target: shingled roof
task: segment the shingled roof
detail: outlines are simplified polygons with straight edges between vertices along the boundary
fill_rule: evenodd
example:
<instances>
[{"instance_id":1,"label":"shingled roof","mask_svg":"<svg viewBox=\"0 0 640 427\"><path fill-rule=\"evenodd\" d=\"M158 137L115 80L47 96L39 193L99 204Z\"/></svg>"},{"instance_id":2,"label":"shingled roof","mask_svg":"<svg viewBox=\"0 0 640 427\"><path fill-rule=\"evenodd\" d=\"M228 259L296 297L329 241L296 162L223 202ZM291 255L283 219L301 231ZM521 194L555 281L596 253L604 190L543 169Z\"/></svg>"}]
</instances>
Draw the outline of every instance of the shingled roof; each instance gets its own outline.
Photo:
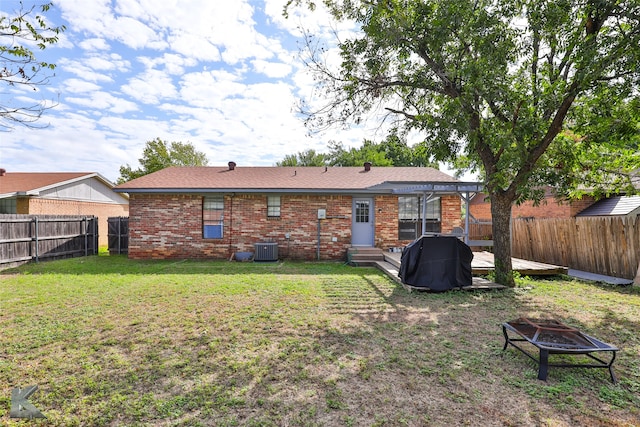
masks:
<instances>
[{"instance_id":1,"label":"shingled roof","mask_svg":"<svg viewBox=\"0 0 640 427\"><path fill-rule=\"evenodd\" d=\"M460 181L436 169L427 167L244 167L238 167L231 163L229 167L171 167L152 173L117 186L113 191L130 193L189 192L219 192L232 191L255 192L337 192L377 191L390 192L394 187L428 183L460 183Z\"/></svg>"},{"instance_id":2,"label":"shingled roof","mask_svg":"<svg viewBox=\"0 0 640 427\"><path fill-rule=\"evenodd\" d=\"M7 172L5 171L0 174L0 195L9 196L20 194L31 195L36 195L42 191L88 178L96 177L108 186L113 186L113 184L98 174L90 172Z\"/></svg>"},{"instance_id":3,"label":"shingled roof","mask_svg":"<svg viewBox=\"0 0 640 427\"><path fill-rule=\"evenodd\" d=\"M640 196L616 196L601 200L580 212L577 216L581 217L596 216L622 216L629 215L640 209Z\"/></svg>"}]
</instances>

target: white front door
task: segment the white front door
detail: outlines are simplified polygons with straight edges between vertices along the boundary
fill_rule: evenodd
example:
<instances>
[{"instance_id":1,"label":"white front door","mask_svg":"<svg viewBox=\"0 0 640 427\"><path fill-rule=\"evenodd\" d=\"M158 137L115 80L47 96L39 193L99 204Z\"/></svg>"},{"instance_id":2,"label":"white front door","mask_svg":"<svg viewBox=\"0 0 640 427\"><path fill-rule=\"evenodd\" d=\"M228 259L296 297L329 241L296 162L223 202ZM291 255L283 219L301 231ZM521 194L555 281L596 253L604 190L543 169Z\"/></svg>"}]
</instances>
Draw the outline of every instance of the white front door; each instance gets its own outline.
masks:
<instances>
[{"instance_id":1,"label":"white front door","mask_svg":"<svg viewBox=\"0 0 640 427\"><path fill-rule=\"evenodd\" d=\"M374 242L374 213L373 198L353 198L352 218L352 246L373 246Z\"/></svg>"}]
</instances>

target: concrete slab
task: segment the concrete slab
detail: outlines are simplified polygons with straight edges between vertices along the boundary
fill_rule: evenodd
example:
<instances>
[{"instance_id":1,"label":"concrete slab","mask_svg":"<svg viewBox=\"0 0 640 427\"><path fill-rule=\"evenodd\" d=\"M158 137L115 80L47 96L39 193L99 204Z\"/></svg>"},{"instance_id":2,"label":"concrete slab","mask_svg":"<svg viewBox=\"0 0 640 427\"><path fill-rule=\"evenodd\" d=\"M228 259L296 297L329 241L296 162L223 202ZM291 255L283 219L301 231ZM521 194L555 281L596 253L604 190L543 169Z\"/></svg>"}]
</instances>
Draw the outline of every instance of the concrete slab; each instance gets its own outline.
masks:
<instances>
[{"instance_id":1,"label":"concrete slab","mask_svg":"<svg viewBox=\"0 0 640 427\"><path fill-rule=\"evenodd\" d=\"M614 277L603 275L582 271L571 269L568 270L568 275L579 279L616 285L631 285L633 282L633 280Z\"/></svg>"}]
</instances>

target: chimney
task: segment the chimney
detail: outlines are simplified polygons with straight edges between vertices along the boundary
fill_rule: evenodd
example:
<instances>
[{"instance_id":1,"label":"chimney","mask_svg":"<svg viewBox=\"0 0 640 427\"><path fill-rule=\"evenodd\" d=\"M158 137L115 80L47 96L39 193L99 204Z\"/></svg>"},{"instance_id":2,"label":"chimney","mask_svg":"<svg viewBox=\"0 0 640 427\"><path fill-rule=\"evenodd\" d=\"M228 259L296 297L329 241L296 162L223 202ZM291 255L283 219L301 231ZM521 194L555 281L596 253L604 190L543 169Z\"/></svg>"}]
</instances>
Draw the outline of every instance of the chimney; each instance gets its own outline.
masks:
<instances>
[{"instance_id":1,"label":"chimney","mask_svg":"<svg viewBox=\"0 0 640 427\"><path fill-rule=\"evenodd\" d=\"M367 172L371 170L372 163L370 162L365 162L364 165L364 171Z\"/></svg>"},{"instance_id":2,"label":"chimney","mask_svg":"<svg viewBox=\"0 0 640 427\"><path fill-rule=\"evenodd\" d=\"M5 176L6 172L6 169L2 168L0 168L0 176Z\"/></svg>"},{"instance_id":3,"label":"chimney","mask_svg":"<svg viewBox=\"0 0 640 427\"><path fill-rule=\"evenodd\" d=\"M231 171L235 170L236 164L235 162L231 161L229 162L228 163L228 167L230 171Z\"/></svg>"}]
</instances>

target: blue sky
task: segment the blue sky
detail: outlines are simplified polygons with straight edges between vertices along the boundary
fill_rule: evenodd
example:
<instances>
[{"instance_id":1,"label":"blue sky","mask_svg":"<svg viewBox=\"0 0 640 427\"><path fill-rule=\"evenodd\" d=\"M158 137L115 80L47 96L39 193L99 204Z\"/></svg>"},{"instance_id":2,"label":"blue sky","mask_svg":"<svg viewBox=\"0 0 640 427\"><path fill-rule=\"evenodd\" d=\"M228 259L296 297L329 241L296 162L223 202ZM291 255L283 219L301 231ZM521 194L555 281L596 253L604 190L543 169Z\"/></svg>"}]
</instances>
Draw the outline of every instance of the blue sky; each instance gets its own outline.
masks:
<instances>
[{"instance_id":1,"label":"blue sky","mask_svg":"<svg viewBox=\"0 0 640 427\"><path fill-rule=\"evenodd\" d=\"M17 126L10 132L0 132L0 167L16 172L50 172L55 171L98 172L114 183L119 176L119 167L126 164L136 168L146 142L158 137L166 141L188 142L207 155L211 166L223 166L233 160L240 166L272 166L286 155L310 149L326 153L329 140L341 141L347 147L360 146L364 138L380 141L385 135L376 120L349 130L335 129L310 136L294 105L301 99L309 100L313 92L313 81L300 58L301 26L319 37L332 42L334 30L343 35L356 28L349 23L336 26L322 10L293 9L289 20L281 16L285 0L162 0L54 0L54 7L44 15L53 26L66 25L59 43L42 51L34 49L39 59L57 64L54 77L36 92L20 88L2 88L1 96L57 100L58 105L44 114L39 124L48 126L40 130ZM0 13L14 16L20 5L18 0L1 0ZM42 3L24 0L24 8Z\"/></svg>"},{"instance_id":2,"label":"blue sky","mask_svg":"<svg viewBox=\"0 0 640 427\"><path fill-rule=\"evenodd\" d=\"M76 171L97 172L114 181L119 177L119 166L126 164L136 168L146 142L159 137L166 141L189 142L207 155L210 165L226 165L229 160L247 166L273 165L286 155L312 148L324 152L329 140L341 141L348 146L359 146L364 138L382 138L375 129L336 130L310 137L295 109L296 101L311 94L313 82L299 58L300 24L318 34L327 34L334 29L326 14L297 9L288 20L282 16L284 1L139 0L55 0L53 8L45 15L51 24L67 26L58 44L43 51L36 50L37 58L57 64L54 77L35 93L19 88L1 89L16 91L13 95L58 101L58 105L45 113L39 124L48 126L42 130L16 126L13 131L0 133L0 166L10 171ZM18 0L1 0L0 12L13 16L19 5ZM25 9L35 3L24 0Z\"/></svg>"}]
</instances>

